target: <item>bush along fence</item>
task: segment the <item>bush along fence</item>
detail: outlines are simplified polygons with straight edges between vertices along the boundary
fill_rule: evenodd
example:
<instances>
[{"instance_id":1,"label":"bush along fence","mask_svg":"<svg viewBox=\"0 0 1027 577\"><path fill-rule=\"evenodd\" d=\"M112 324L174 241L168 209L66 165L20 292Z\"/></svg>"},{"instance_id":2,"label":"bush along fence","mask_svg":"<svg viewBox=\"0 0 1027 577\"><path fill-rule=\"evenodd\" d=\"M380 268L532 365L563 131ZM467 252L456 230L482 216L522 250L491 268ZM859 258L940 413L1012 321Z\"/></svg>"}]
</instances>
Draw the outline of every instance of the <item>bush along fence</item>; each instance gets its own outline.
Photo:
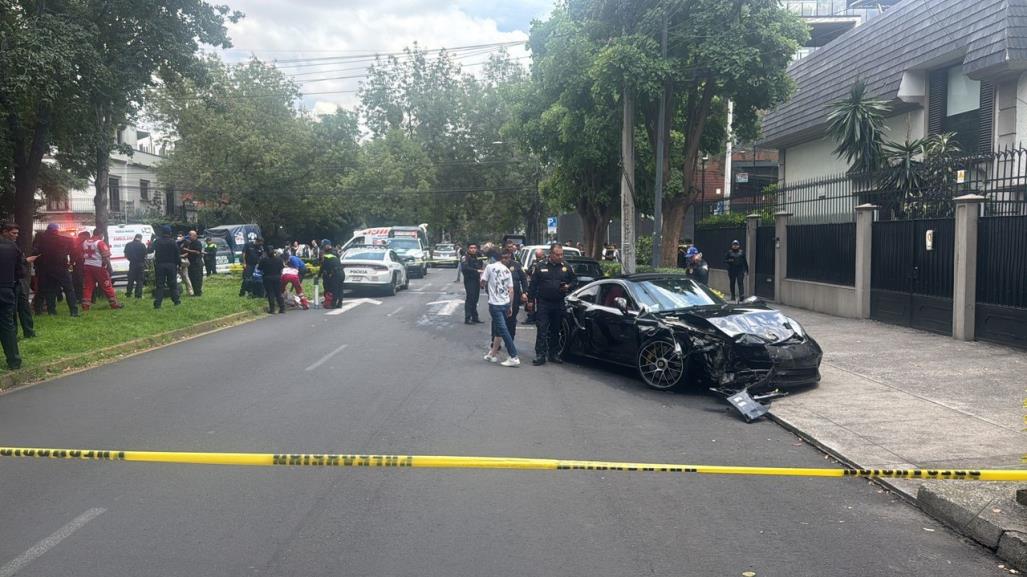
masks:
<instances>
[{"instance_id":1,"label":"bush along fence","mask_svg":"<svg viewBox=\"0 0 1027 577\"><path fill-rule=\"evenodd\" d=\"M741 203L731 210L751 210L744 227L699 225L695 240L711 265L710 285L724 291L728 283L722 257L732 239L742 240L751 270L746 282L746 295L755 294L785 304L846 317L872 319L950 335L963 340L981 339L1027 349L1027 150L1017 149L986 155L947 160L945 167L921 167L924 178L900 188L884 175L844 175L779 188L769 201L765 194L760 203ZM767 212L773 210L773 225L767 225ZM738 222L734 219L720 218L719 222Z\"/></svg>"}]
</instances>

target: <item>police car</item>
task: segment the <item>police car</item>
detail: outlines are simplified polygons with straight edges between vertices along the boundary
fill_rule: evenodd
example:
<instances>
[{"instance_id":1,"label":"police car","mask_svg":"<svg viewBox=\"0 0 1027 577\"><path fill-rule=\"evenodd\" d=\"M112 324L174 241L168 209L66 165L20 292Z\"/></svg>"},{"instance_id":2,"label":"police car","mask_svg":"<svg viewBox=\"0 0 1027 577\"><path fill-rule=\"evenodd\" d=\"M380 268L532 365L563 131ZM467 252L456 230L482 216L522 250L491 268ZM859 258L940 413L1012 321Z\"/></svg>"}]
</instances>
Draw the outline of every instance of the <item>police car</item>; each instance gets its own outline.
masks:
<instances>
[{"instance_id":1,"label":"police car","mask_svg":"<svg viewBox=\"0 0 1027 577\"><path fill-rule=\"evenodd\" d=\"M379 246L357 246L347 249L343 254L341 260L345 275L344 288L354 289L363 288L373 288L382 290L391 297L399 290L408 288L409 284L406 267L394 250Z\"/></svg>"}]
</instances>

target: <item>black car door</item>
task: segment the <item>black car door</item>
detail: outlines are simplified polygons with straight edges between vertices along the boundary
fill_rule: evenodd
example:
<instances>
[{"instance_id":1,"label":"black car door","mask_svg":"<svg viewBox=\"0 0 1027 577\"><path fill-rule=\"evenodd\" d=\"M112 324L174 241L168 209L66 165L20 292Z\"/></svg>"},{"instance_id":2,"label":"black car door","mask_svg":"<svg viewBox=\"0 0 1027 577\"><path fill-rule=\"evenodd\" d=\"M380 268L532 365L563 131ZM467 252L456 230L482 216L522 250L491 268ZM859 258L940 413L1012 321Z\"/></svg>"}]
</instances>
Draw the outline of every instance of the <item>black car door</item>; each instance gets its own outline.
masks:
<instances>
[{"instance_id":1,"label":"black car door","mask_svg":"<svg viewBox=\"0 0 1027 577\"><path fill-rule=\"evenodd\" d=\"M623 364L630 364L634 362L637 338L636 315L621 311L616 302L616 298L624 298L628 303L628 311L637 310L625 286L619 281L610 281L601 284L596 306L590 318L589 330L592 346L597 357Z\"/></svg>"}]
</instances>

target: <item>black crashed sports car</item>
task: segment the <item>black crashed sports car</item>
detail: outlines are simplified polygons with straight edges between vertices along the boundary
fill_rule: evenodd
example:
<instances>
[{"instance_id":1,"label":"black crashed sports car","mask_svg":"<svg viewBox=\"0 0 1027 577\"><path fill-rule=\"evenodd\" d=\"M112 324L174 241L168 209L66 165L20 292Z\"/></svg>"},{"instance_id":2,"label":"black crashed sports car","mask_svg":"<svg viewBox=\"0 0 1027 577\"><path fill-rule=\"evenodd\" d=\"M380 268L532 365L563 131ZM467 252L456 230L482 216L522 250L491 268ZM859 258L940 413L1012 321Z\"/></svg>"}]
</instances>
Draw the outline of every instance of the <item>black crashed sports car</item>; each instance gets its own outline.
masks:
<instances>
[{"instance_id":1,"label":"black crashed sports car","mask_svg":"<svg viewBox=\"0 0 1027 577\"><path fill-rule=\"evenodd\" d=\"M561 331L561 353L588 357L634 367L648 386L662 390L693 386L706 387L723 392L807 386L819 383L822 352L816 341L794 320L758 301L730 305L704 285L680 274L647 273L600 280L579 289L568 296Z\"/></svg>"}]
</instances>

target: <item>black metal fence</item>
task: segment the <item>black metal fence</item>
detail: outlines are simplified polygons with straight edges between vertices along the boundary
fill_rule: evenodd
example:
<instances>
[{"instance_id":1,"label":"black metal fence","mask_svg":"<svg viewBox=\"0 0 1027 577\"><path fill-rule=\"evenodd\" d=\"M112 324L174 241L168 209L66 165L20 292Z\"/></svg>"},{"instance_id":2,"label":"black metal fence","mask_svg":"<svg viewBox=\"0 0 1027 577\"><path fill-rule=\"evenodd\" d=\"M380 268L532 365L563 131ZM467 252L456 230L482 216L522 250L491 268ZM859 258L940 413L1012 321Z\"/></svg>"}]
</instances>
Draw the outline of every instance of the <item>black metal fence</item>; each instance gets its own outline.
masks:
<instances>
[{"instance_id":1,"label":"black metal fence","mask_svg":"<svg viewBox=\"0 0 1027 577\"><path fill-rule=\"evenodd\" d=\"M787 275L789 279L803 280L850 286L855 284L855 270L856 232L854 223L844 222L838 223L788 226L787 261Z\"/></svg>"},{"instance_id":2,"label":"black metal fence","mask_svg":"<svg viewBox=\"0 0 1027 577\"><path fill-rule=\"evenodd\" d=\"M745 248L746 227L730 227L702 228L695 231L695 246L701 250L706 261L711 268L718 269L726 269L724 258L733 240L738 240Z\"/></svg>"},{"instance_id":3,"label":"black metal fence","mask_svg":"<svg viewBox=\"0 0 1027 577\"><path fill-rule=\"evenodd\" d=\"M1010 148L992 153L948 158L926 162L915 161L906 166L909 170L896 167L871 173L841 174L793 182L781 187L767 187L762 195L736 198L700 205L699 218L725 213L770 215L780 211L791 213L790 224L809 224L855 222L855 206L869 203L880 207L876 215L876 220L905 220L952 217L955 213L955 197L970 194L983 195L982 216L1004 216L1027 215L1027 148Z\"/></svg>"},{"instance_id":4,"label":"black metal fence","mask_svg":"<svg viewBox=\"0 0 1027 577\"><path fill-rule=\"evenodd\" d=\"M1027 216L982 217L978 222L977 302L1014 307L1027 308Z\"/></svg>"},{"instance_id":5,"label":"black metal fence","mask_svg":"<svg viewBox=\"0 0 1027 577\"><path fill-rule=\"evenodd\" d=\"M750 273L755 275L755 295L772 300L775 296L775 282L776 226L759 226L757 231L755 263L750 263L754 270ZM752 249L748 249L749 254L752 255Z\"/></svg>"}]
</instances>

